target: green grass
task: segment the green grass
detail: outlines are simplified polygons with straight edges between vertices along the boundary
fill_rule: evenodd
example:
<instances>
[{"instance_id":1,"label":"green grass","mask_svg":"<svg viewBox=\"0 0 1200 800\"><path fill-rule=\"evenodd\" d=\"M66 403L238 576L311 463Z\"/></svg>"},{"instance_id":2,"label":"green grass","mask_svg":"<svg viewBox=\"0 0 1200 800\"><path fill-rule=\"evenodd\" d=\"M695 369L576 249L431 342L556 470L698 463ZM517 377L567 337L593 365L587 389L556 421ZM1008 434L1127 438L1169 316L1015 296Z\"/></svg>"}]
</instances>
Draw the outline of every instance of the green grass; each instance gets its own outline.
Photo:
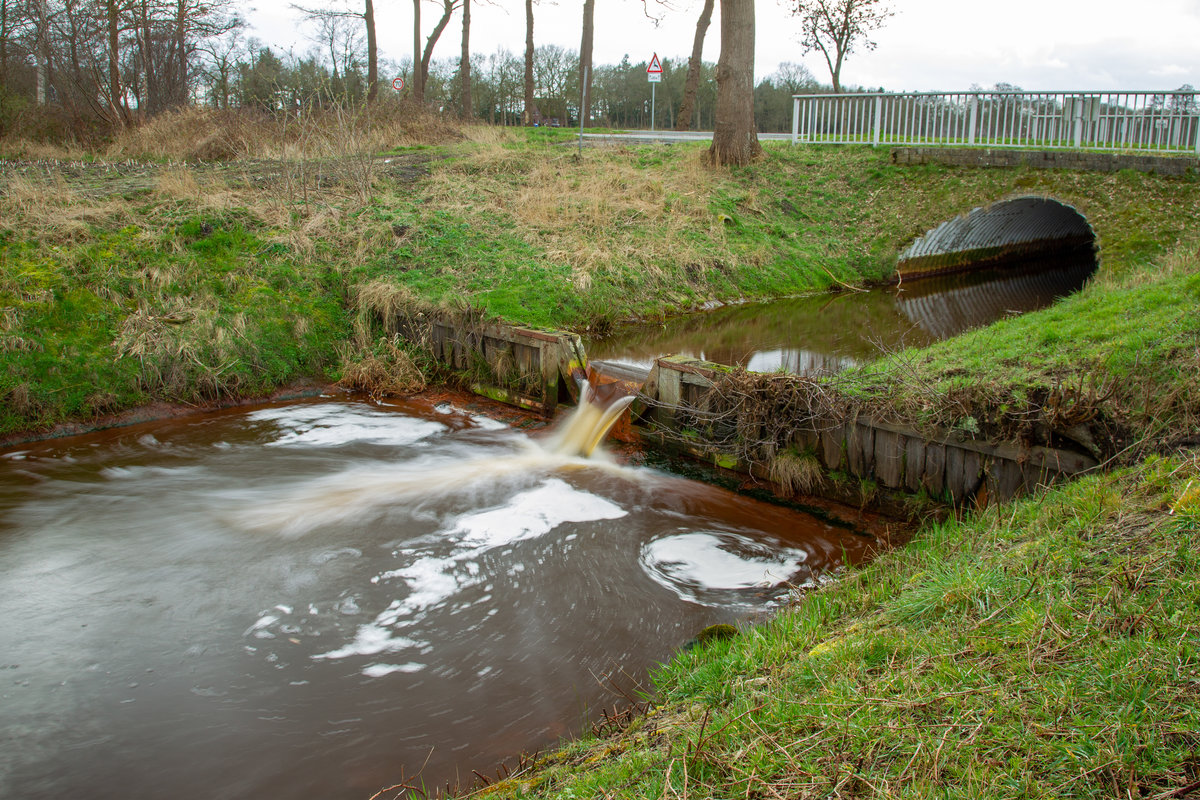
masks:
<instances>
[{"instance_id":1,"label":"green grass","mask_svg":"<svg viewBox=\"0 0 1200 800\"><path fill-rule=\"evenodd\" d=\"M1017 194L1050 195L1079 208L1099 234L1104 280L1128 287L1124 298L1113 295L1101 326L1093 316L1034 315L1010 325L1004 358L1019 361L1032 340L1046 353L1070 352L1056 342L1122 343L1113 364L1129 353L1171 350L1191 328L1174 324L1182 308L1169 295L1192 286L1184 276L1146 295L1165 258L1198 229L1200 182L1149 175L891 165L886 151L860 147L768 146L762 162L747 168L714 171L702 165L703 145L588 148L582 156L553 142L573 134L563 128L508 132L487 145L469 141L391 155L399 174L377 162L366 184L360 160L308 162L260 161L211 168L137 168L111 178L102 163L46 179L6 177L0 233L0 398L0 434L94 416L158 398L190 402L256 392L305 376L337 378L340 346L353 338L355 288L384 279L429 306L470 306L517 323L593 330L627 318L660 318L713 300L763 299L886 278L899 251L921 233L966 209ZM987 366L988 333L931 352L928 373ZM313 169L324 175L320 188L311 181ZM1130 323L1127 308L1146 311Z\"/></svg>"},{"instance_id":2,"label":"green grass","mask_svg":"<svg viewBox=\"0 0 1200 800\"><path fill-rule=\"evenodd\" d=\"M842 383L847 391L871 398L872 404L912 423L934 422L954 428L970 415L984 431L1012 438L1027 434L1037 420L1065 428L1081 423L1092 427L1094 436L1112 438L1103 449L1108 457L1117 448L1139 443L1147 446L1200 432L1200 248L1191 242L1145 267L1119 272L1103 271L1082 291L1042 311L1011 318L920 350L903 351L846 374Z\"/></svg>"},{"instance_id":3,"label":"green grass","mask_svg":"<svg viewBox=\"0 0 1200 800\"><path fill-rule=\"evenodd\" d=\"M769 622L746 630L736 639L681 653L657 674L653 709L621 735L575 742L531 771L486 791L496 797L962 797L995 798L1162 796L1200 780L1200 547L1200 462L1153 458L1138 467L1088 479L969 518L925 527L911 545L804 597Z\"/></svg>"},{"instance_id":4,"label":"green grass","mask_svg":"<svg viewBox=\"0 0 1200 800\"><path fill-rule=\"evenodd\" d=\"M118 181L103 166L49 182L5 176L0 213L0 434L39 429L163 399L190 402L263 393L300 377L336 378L346 364L364 376L400 357L366 320L368 310L395 304L470 306L515 322L583 328L633 316L657 317L713 299L765 298L884 278L912 239L958 213L1013 195L1049 195L1085 214L1100 239L1102 270L1089 288L1059 305L860 369L839 385L889 414L995 432L1039 420L1100 422L1122 445L1153 439L1159 449L1197 434L1200 361L1200 181L1149 175L891 165L886 152L857 147L770 147L754 167L713 171L701 166L702 145L588 149L581 160L566 146L573 132L548 129L394 155L408 171L373 173L367 199L353 160L318 187L287 161L194 169L185 175L137 169ZM492 790L499 795L568 797L1161 796L1200 780L1200 599L1195 542L1200 516L1200 465L1155 457L980 515L923 528L912 545L797 601L785 614L732 640L682 654L658 674L655 709L621 736L572 743L533 772ZM799 481L802 463L778 466Z\"/></svg>"}]
</instances>

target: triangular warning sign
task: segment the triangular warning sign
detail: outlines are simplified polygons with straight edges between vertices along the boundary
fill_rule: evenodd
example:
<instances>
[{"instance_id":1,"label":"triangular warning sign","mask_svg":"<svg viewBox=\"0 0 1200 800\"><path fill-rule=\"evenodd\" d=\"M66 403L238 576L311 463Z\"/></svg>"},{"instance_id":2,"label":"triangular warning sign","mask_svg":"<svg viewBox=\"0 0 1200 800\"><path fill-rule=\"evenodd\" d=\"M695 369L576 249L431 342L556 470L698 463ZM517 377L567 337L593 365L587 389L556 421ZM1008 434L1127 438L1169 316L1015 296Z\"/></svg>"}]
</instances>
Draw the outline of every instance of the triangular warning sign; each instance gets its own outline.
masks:
<instances>
[{"instance_id":1,"label":"triangular warning sign","mask_svg":"<svg viewBox=\"0 0 1200 800\"><path fill-rule=\"evenodd\" d=\"M647 69L647 73L662 73L663 71L659 58L656 53L654 53Z\"/></svg>"}]
</instances>

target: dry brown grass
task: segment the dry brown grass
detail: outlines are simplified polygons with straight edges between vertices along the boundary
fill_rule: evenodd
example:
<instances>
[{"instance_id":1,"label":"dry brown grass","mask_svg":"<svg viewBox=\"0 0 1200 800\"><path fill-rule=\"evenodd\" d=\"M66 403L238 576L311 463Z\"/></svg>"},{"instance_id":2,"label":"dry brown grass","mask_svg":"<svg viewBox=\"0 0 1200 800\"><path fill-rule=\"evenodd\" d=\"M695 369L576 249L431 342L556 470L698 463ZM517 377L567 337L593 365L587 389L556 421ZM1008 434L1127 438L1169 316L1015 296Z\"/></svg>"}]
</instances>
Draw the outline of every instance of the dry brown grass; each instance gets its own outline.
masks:
<instances>
[{"instance_id":1,"label":"dry brown grass","mask_svg":"<svg viewBox=\"0 0 1200 800\"><path fill-rule=\"evenodd\" d=\"M81 160L91 153L77 143L69 142L60 144L32 141L25 139L10 139L0 138L0 158L20 160L47 160L74 161Z\"/></svg>"},{"instance_id":2,"label":"dry brown grass","mask_svg":"<svg viewBox=\"0 0 1200 800\"><path fill-rule=\"evenodd\" d=\"M129 219L131 213L127 203L117 200L95 200L77 194L59 174L49 179L42 180L16 176L9 179L0 196L0 218L11 224L16 223L35 236L52 243L75 242L87 237L90 226L119 224Z\"/></svg>"},{"instance_id":3,"label":"dry brown grass","mask_svg":"<svg viewBox=\"0 0 1200 800\"><path fill-rule=\"evenodd\" d=\"M414 318L426 310L411 288L384 280L376 280L356 287L354 294L354 305L359 314L357 336L359 346L364 348L370 345L369 334L371 320L378 320L387 334L394 334L402 321Z\"/></svg>"},{"instance_id":4,"label":"dry brown grass","mask_svg":"<svg viewBox=\"0 0 1200 800\"><path fill-rule=\"evenodd\" d=\"M786 495L793 495L809 492L821 483L823 475L821 464L814 453L807 451L797 453L791 450L781 451L771 460L769 470L769 479L780 486Z\"/></svg>"},{"instance_id":5,"label":"dry brown grass","mask_svg":"<svg viewBox=\"0 0 1200 800\"><path fill-rule=\"evenodd\" d=\"M723 241L723 226L707 208L719 176L704 167L700 157L668 161L661 169L644 169L632 162L639 156L631 151L626 159L578 157L572 150L552 153L507 148L498 143L479 147L464 157L434 172L428 188L437 204L468 213L479 207L491 207L497 215L513 221L527 239L545 250L549 260L570 265L574 287L585 291L598 271L634 266L647 275L658 276L662 263L688 263L702 260L702 254L683 234L698 230Z\"/></svg>"},{"instance_id":6,"label":"dry brown grass","mask_svg":"<svg viewBox=\"0 0 1200 800\"><path fill-rule=\"evenodd\" d=\"M307 111L299 115L271 115L250 110L216 110L204 108L189 108L156 116L140 124L130 126L117 133L104 153L110 159L147 158L172 161L225 161L241 158L296 160L370 154L400 146L447 143L465 139L463 128L457 122L438 114L385 102L374 108L337 106ZM46 156L62 158L66 151L62 148L49 148ZM25 146L26 158L35 146ZM487 135L477 130L475 137Z\"/></svg>"},{"instance_id":7,"label":"dry brown grass","mask_svg":"<svg viewBox=\"0 0 1200 800\"><path fill-rule=\"evenodd\" d=\"M161 197L167 199L180 199L201 202L207 193L201 191L201 186L194 172L184 167L173 167L162 173L157 178L155 184L155 192Z\"/></svg>"},{"instance_id":8,"label":"dry brown grass","mask_svg":"<svg viewBox=\"0 0 1200 800\"><path fill-rule=\"evenodd\" d=\"M355 391L365 391L373 398L410 395L423 390L426 386L425 376L409 354L399 346L398 337L382 337L372 350L356 361L344 360L340 386Z\"/></svg>"}]
</instances>

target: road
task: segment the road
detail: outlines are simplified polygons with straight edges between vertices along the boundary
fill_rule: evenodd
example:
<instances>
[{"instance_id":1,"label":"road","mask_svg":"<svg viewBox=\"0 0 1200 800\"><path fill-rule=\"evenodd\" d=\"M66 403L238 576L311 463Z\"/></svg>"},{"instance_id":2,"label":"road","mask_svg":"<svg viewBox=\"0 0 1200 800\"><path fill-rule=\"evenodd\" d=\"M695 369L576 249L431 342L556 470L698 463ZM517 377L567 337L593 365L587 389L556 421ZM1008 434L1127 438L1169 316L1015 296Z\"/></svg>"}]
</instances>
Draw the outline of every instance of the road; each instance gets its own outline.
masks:
<instances>
[{"instance_id":1,"label":"road","mask_svg":"<svg viewBox=\"0 0 1200 800\"><path fill-rule=\"evenodd\" d=\"M585 131L583 135L586 142L593 143L651 143L655 142L676 143L707 141L711 141L713 132L639 131L630 131L615 133L589 133ZM759 141L790 141L791 133L758 133Z\"/></svg>"}]
</instances>

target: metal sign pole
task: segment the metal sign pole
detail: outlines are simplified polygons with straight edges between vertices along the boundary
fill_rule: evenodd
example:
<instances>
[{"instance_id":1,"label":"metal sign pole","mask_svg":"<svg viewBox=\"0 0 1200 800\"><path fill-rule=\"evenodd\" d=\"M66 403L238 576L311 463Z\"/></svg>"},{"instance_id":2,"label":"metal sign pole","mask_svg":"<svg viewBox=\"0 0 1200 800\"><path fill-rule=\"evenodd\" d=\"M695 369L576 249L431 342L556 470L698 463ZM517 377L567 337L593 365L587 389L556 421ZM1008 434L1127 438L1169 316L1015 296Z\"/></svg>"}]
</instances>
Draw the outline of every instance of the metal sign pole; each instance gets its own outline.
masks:
<instances>
[{"instance_id":1,"label":"metal sign pole","mask_svg":"<svg viewBox=\"0 0 1200 800\"><path fill-rule=\"evenodd\" d=\"M650 131L654 133L655 127L655 103L657 82L651 82L652 90L652 102L650 122Z\"/></svg>"},{"instance_id":2,"label":"metal sign pole","mask_svg":"<svg viewBox=\"0 0 1200 800\"><path fill-rule=\"evenodd\" d=\"M585 67L583 75L583 85L581 89L580 129L579 140L579 156L582 157L582 146L584 135L584 128L585 116L588 112L587 99L587 87L589 68Z\"/></svg>"}]
</instances>

